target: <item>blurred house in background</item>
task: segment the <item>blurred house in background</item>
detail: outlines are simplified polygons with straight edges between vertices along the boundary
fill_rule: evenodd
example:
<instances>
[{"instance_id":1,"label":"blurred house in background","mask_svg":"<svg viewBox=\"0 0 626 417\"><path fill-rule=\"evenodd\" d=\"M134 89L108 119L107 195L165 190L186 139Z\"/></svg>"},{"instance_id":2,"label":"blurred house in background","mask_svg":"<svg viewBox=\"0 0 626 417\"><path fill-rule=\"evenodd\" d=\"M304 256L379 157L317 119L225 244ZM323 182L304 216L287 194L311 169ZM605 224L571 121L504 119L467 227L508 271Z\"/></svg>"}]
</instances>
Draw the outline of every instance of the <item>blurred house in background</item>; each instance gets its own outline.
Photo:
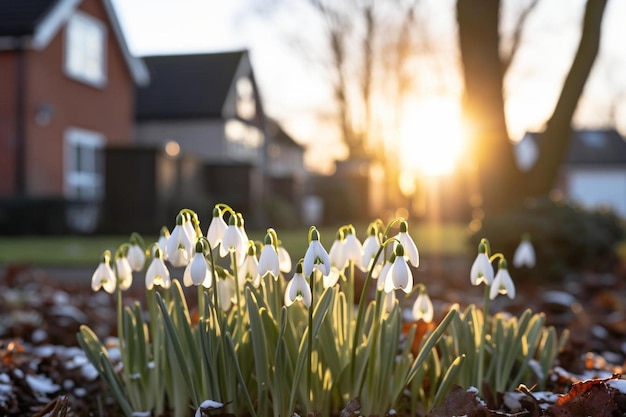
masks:
<instances>
[{"instance_id":1,"label":"blurred house in background","mask_svg":"<svg viewBox=\"0 0 626 417\"><path fill-rule=\"evenodd\" d=\"M626 143L621 135L615 129L608 130L579 130L572 133L570 146L567 156L560 169L559 176L555 190L566 199L587 208L609 208L622 218L626 218ZM521 141L516 145L516 159L521 170L529 170L534 164L538 156L539 149L537 144L542 140L540 133L527 133Z\"/></svg>"},{"instance_id":2,"label":"blurred house in background","mask_svg":"<svg viewBox=\"0 0 626 417\"><path fill-rule=\"evenodd\" d=\"M244 214L247 220L265 224L265 215L276 210L297 217L301 185L306 175L303 162L303 148L285 133L276 122L265 115L247 50L223 53L155 56L144 57L151 79L150 84L137 88L136 124L135 129L136 149L124 148L110 149L107 155L107 181L113 188L107 188L106 212L107 230L128 229L128 224L171 222L181 207L189 207L208 216L216 203L225 202ZM148 211L129 216L135 207L145 207ZM147 182L145 177L154 178Z\"/></svg>"},{"instance_id":3,"label":"blurred house in background","mask_svg":"<svg viewBox=\"0 0 626 417\"><path fill-rule=\"evenodd\" d=\"M148 83L148 75L143 62L131 56L113 9L109 0L0 0L0 133L0 230L5 233L18 232L36 233L74 231L89 232L95 230L100 216L99 209L104 193L103 149L108 146L131 143L134 121L133 115L135 86Z\"/></svg>"}]
</instances>

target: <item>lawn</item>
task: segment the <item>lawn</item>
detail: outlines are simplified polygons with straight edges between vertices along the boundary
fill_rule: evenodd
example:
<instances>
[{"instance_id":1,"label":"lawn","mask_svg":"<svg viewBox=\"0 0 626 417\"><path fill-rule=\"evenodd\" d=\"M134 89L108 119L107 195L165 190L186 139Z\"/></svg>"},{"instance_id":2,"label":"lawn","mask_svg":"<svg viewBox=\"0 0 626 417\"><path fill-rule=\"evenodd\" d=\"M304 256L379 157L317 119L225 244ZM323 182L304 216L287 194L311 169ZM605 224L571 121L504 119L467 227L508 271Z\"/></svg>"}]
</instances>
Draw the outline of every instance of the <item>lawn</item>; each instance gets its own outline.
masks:
<instances>
[{"instance_id":1,"label":"lawn","mask_svg":"<svg viewBox=\"0 0 626 417\"><path fill-rule=\"evenodd\" d=\"M65 235L63 236L0 236L0 265L12 263L27 263L37 265L88 265L97 263L102 252L106 249L114 250L120 244L127 240L129 236L85 236ZM430 224L413 227L411 233L422 255L456 255L466 253L467 229L464 225L456 224L434 225ZM294 260L304 255L306 249L308 228L299 228L294 230L277 231L282 243L291 254ZM323 243L328 251L336 233L336 229L326 228L319 228ZM248 231L251 239L262 241L264 236L264 231ZM366 226L357 227L357 234L362 241L365 236ZM153 241L154 236L144 238L149 242Z\"/></svg>"}]
</instances>

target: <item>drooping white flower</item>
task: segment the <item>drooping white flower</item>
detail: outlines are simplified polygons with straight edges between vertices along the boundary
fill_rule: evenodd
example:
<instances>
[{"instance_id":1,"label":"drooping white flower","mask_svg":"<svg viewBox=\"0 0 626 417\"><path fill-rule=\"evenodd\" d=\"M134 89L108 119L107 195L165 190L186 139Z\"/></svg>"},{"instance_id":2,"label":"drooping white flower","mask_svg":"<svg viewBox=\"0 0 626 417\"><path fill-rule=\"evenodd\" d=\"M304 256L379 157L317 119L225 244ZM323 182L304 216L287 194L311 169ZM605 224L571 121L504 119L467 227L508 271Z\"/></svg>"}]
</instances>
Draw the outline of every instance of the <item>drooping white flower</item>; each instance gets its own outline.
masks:
<instances>
[{"instance_id":1,"label":"drooping white flower","mask_svg":"<svg viewBox=\"0 0 626 417\"><path fill-rule=\"evenodd\" d=\"M330 272L331 262L328 254L322 245L319 240L319 232L314 228L310 232L311 239L304 257L303 272L306 276L310 276L314 268L318 269L323 275L328 275Z\"/></svg>"},{"instance_id":2,"label":"drooping white flower","mask_svg":"<svg viewBox=\"0 0 626 417\"><path fill-rule=\"evenodd\" d=\"M279 246L278 248L279 266L279 270L284 273L288 273L291 272L292 266L292 261L290 256L288 252L283 246Z\"/></svg>"},{"instance_id":3,"label":"drooping white flower","mask_svg":"<svg viewBox=\"0 0 626 417\"><path fill-rule=\"evenodd\" d=\"M296 267L296 271L292 279L288 282L285 290L284 301L287 307L291 306L296 301L301 300L308 309L311 305L312 299L311 289L303 275L302 266L300 262Z\"/></svg>"},{"instance_id":4,"label":"drooping white flower","mask_svg":"<svg viewBox=\"0 0 626 417\"><path fill-rule=\"evenodd\" d=\"M363 253L360 264L361 271L368 272L373 265L374 259L381 245L380 240L375 227L371 225L368 229L368 235L363 244ZM378 273L382 267L385 258L381 255L378 259L377 264L378 268L372 271L372 277L374 278L378 277Z\"/></svg>"},{"instance_id":5,"label":"drooping white flower","mask_svg":"<svg viewBox=\"0 0 626 417\"><path fill-rule=\"evenodd\" d=\"M396 256L386 276L384 286L384 291L389 292L395 289L401 289L406 293L410 293L413 287L413 277L410 269L404 256L404 250L401 244L396 247L395 252Z\"/></svg>"},{"instance_id":6,"label":"drooping white flower","mask_svg":"<svg viewBox=\"0 0 626 417\"><path fill-rule=\"evenodd\" d=\"M196 241L198 237L198 233L196 231L192 217L187 211L185 214L184 212L185 221L183 222L183 226L185 229L189 238L192 243ZM194 254L190 254L190 259L192 255Z\"/></svg>"},{"instance_id":7,"label":"drooping white flower","mask_svg":"<svg viewBox=\"0 0 626 417\"><path fill-rule=\"evenodd\" d=\"M240 233L245 247L245 243L249 241L249 239L247 233L245 229L245 222L242 214L241 213L237 213L237 226ZM245 253L245 249L244 247L244 251Z\"/></svg>"},{"instance_id":8,"label":"drooping white flower","mask_svg":"<svg viewBox=\"0 0 626 417\"><path fill-rule=\"evenodd\" d=\"M260 263L256 257L256 249L254 243L250 240L247 253L241 266L239 267L238 272L239 284L240 290L243 290L246 281L251 281L254 287L258 288L261 282L260 267Z\"/></svg>"},{"instance_id":9,"label":"drooping white flower","mask_svg":"<svg viewBox=\"0 0 626 417\"><path fill-rule=\"evenodd\" d=\"M477 286L484 282L486 286L491 286L494 278L494 273L493 268L486 253L482 252L479 252L472 265L470 271L470 280L472 285Z\"/></svg>"},{"instance_id":10,"label":"drooping white flower","mask_svg":"<svg viewBox=\"0 0 626 417\"><path fill-rule=\"evenodd\" d=\"M164 251L163 255L163 259L167 261L167 242L170 236L169 229L165 226L164 225L161 229L159 237L157 241L157 243L162 250Z\"/></svg>"},{"instance_id":11,"label":"drooping white flower","mask_svg":"<svg viewBox=\"0 0 626 417\"><path fill-rule=\"evenodd\" d=\"M146 257L143 249L136 243L131 243L128 249L127 258L131 268L134 271L141 271L144 267Z\"/></svg>"},{"instance_id":12,"label":"drooping white flower","mask_svg":"<svg viewBox=\"0 0 626 417\"><path fill-rule=\"evenodd\" d=\"M220 247L220 257L226 257L229 253L234 253L237 259L237 264L240 265L244 260L246 253L246 244L248 240L243 241L243 236L237 225L237 215L232 215L229 221L229 225L224 233Z\"/></svg>"},{"instance_id":13,"label":"drooping white flower","mask_svg":"<svg viewBox=\"0 0 626 417\"><path fill-rule=\"evenodd\" d=\"M353 262L354 265L360 266L362 260L363 254L363 248L361 243L358 239L355 234L354 228L351 225L348 232L345 236L343 250L343 255L347 262Z\"/></svg>"},{"instance_id":14,"label":"drooping white flower","mask_svg":"<svg viewBox=\"0 0 626 417\"><path fill-rule=\"evenodd\" d=\"M207 233L207 239L212 249L216 248L221 242L224 234L228 226L222 216L222 212L218 206L213 209L213 216L208 228Z\"/></svg>"},{"instance_id":15,"label":"drooping white flower","mask_svg":"<svg viewBox=\"0 0 626 417\"><path fill-rule=\"evenodd\" d=\"M389 292L383 293L383 299L384 311L387 313L391 313L397 302L397 298L394 290Z\"/></svg>"},{"instance_id":16,"label":"drooping white flower","mask_svg":"<svg viewBox=\"0 0 626 417\"><path fill-rule=\"evenodd\" d=\"M415 301L413 305L412 312L414 320L422 320L427 323L429 323L433 320L434 312L434 308L431 300L424 286L420 284L420 290L418 296Z\"/></svg>"},{"instance_id":17,"label":"drooping white flower","mask_svg":"<svg viewBox=\"0 0 626 417\"><path fill-rule=\"evenodd\" d=\"M110 265L110 251L105 251L98 266L97 267L92 276L91 282L91 286L93 291L97 291L102 288L109 293L113 293L116 288L116 277Z\"/></svg>"},{"instance_id":18,"label":"drooping white flower","mask_svg":"<svg viewBox=\"0 0 626 417\"><path fill-rule=\"evenodd\" d=\"M154 252L155 255L150 264L146 273L145 281L146 283L146 288L150 291L155 285L160 286L166 289L170 287L171 283L170 274L162 258L162 254L160 249L156 248Z\"/></svg>"},{"instance_id":19,"label":"drooping white flower","mask_svg":"<svg viewBox=\"0 0 626 417\"><path fill-rule=\"evenodd\" d=\"M171 234L167 242L166 248L168 260L173 266L178 267L186 266L190 261L193 254L194 243L192 241L187 231L187 228L183 225L186 220L184 215L178 214L176 221L176 225Z\"/></svg>"},{"instance_id":20,"label":"drooping white flower","mask_svg":"<svg viewBox=\"0 0 626 417\"><path fill-rule=\"evenodd\" d=\"M489 296L491 300L495 299L498 294L506 294L510 299L514 299L516 292L514 284L510 275L507 268L507 264L505 260L501 259L498 266L498 270L495 276L492 284L490 290Z\"/></svg>"},{"instance_id":21,"label":"drooping white flower","mask_svg":"<svg viewBox=\"0 0 626 417\"><path fill-rule=\"evenodd\" d=\"M383 291L385 287L385 283L387 279L392 265L395 260L395 254L392 253L389 259L386 260L382 268L378 277L377 290L379 291Z\"/></svg>"},{"instance_id":22,"label":"drooping white flower","mask_svg":"<svg viewBox=\"0 0 626 417\"><path fill-rule=\"evenodd\" d=\"M536 257L534 248L529 238L524 237L516 249L513 258L513 263L514 267L519 268L525 266L529 268L533 268L536 263Z\"/></svg>"},{"instance_id":23,"label":"drooping white flower","mask_svg":"<svg viewBox=\"0 0 626 417\"><path fill-rule=\"evenodd\" d=\"M202 285L209 289L212 285L212 275L210 267L203 252L202 242L198 241L196 244L195 253L190 263L185 268L183 276L183 282L185 286L189 286L193 285L197 286Z\"/></svg>"},{"instance_id":24,"label":"drooping white flower","mask_svg":"<svg viewBox=\"0 0 626 417\"><path fill-rule=\"evenodd\" d=\"M216 286L218 293L219 302L221 307L223 311L228 311L236 302L236 297L234 280L229 276L216 280Z\"/></svg>"},{"instance_id":25,"label":"drooping white flower","mask_svg":"<svg viewBox=\"0 0 626 417\"><path fill-rule=\"evenodd\" d=\"M415 243L411 237L408 233L408 224L406 221L402 221L400 225L400 231L397 236L400 243L404 248L404 255L413 266L417 268L419 265L419 253Z\"/></svg>"},{"instance_id":26,"label":"drooping white flower","mask_svg":"<svg viewBox=\"0 0 626 417\"><path fill-rule=\"evenodd\" d=\"M116 259L115 264L115 269L118 281L118 284L121 290L127 290L132 284L132 269L126 257L122 256Z\"/></svg>"},{"instance_id":27,"label":"drooping white flower","mask_svg":"<svg viewBox=\"0 0 626 417\"><path fill-rule=\"evenodd\" d=\"M268 231L265 237L265 242L258 263L258 274L262 277L269 274L276 280L279 278L280 268L279 256L274 245L274 240L272 234Z\"/></svg>"},{"instance_id":28,"label":"drooping white flower","mask_svg":"<svg viewBox=\"0 0 626 417\"><path fill-rule=\"evenodd\" d=\"M345 255L345 240L342 231L338 231L336 238L333 242L328 253L331 265L331 269L335 269L341 271L347 267L348 261Z\"/></svg>"}]
</instances>

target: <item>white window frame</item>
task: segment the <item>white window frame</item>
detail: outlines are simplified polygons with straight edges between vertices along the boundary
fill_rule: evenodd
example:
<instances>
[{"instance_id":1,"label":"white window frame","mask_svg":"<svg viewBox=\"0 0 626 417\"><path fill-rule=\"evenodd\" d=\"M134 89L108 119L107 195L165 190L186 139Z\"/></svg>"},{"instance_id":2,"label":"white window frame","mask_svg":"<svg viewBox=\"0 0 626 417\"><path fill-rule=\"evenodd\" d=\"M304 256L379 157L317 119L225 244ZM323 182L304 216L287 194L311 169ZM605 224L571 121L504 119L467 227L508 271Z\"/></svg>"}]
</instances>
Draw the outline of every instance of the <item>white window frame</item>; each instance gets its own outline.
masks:
<instances>
[{"instance_id":1,"label":"white window frame","mask_svg":"<svg viewBox=\"0 0 626 417\"><path fill-rule=\"evenodd\" d=\"M106 25L101 21L87 14L76 10L68 20L65 30L64 49L64 72L68 77L92 86L100 88L105 87L107 80L107 41L108 35Z\"/></svg>"},{"instance_id":2,"label":"white window frame","mask_svg":"<svg viewBox=\"0 0 626 417\"><path fill-rule=\"evenodd\" d=\"M66 129L64 136L64 194L67 199L86 201L100 201L104 195L104 182L103 149L106 143L106 137L101 133L81 128L71 127ZM77 148L82 149L78 156L81 160L77 161ZM101 157L99 165L97 159ZM97 171L100 166L100 172Z\"/></svg>"}]
</instances>

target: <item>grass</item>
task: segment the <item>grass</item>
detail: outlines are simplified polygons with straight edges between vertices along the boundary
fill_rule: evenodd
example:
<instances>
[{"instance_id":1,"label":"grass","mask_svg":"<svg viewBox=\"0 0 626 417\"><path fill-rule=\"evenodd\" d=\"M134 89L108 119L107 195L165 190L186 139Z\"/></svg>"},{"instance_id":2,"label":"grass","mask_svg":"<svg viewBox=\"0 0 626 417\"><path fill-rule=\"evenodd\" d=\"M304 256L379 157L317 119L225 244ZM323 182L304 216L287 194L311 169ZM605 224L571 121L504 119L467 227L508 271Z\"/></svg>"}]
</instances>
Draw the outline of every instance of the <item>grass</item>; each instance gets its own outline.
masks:
<instances>
[{"instance_id":1,"label":"grass","mask_svg":"<svg viewBox=\"0 0 626 417\"><path fill-rule=\"evenodd\" d=\"M72 266L95 265L99 260L100 256L104 250L109 249L113 250L128 239L128 236L85 236L65 235L63 236L0 236L0 265L15 263L26 263L34 265L63 265ZM440 225L427 224L413 226L411 233L422 255L460 255L466 253L467 231L466 226L459 224L446 224ZM303 256L306 250L308 229L304 227L285 231L277 230L279 238L290 253L294 261ZM336 228L320 228L322 241L328 251L336 233ZM262 241L266 231L249 231L250 239ZM357 235L362 241L365 236L366 226L357 226ZM152 242L155 237L146 237L146 242Z\"/></svg>"}]
</instances>

